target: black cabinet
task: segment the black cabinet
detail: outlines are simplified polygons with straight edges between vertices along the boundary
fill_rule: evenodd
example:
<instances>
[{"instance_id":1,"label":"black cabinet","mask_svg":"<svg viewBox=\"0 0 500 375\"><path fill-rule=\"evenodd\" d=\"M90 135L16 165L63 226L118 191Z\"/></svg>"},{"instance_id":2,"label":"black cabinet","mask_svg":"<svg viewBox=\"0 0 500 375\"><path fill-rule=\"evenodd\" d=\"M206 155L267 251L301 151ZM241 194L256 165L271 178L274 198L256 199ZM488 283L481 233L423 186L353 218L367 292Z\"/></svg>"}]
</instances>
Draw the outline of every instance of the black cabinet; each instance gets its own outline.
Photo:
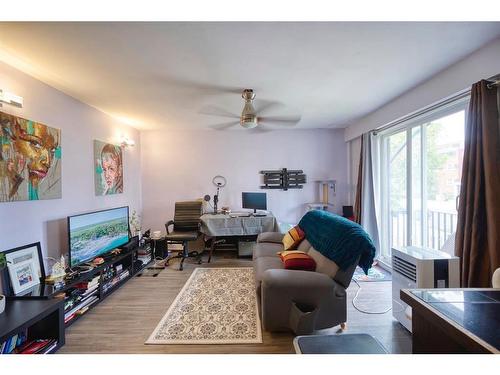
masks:
<instances>
[{"instance_id":1,"label":"black cabinet","mask_svg":"<svg viewBox=\"0 0 500 375\"><path fill-rule=\"evenodd\" d=\"M50 340L50 343L40 351L47 354L55 352L65 344L64 325L64 303L63 299L56 298L50 299L12 299L8 298L6 302L6 307L4 313L0 314L0 345L21 334L26 334L26 342L41 340Z\"/></svg>"}]
</instances>

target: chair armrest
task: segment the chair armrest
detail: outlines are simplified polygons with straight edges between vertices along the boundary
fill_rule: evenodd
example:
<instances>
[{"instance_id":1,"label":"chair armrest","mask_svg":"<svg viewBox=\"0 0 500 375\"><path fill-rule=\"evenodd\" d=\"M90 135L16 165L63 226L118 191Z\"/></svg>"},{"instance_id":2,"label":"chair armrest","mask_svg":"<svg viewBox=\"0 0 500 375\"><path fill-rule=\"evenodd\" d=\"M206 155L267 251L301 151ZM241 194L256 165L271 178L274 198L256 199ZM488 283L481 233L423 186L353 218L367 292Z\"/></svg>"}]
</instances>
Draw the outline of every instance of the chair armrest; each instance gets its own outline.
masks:
<instances>
[{"instance_id":1,"label":"chair armrest","mask_svg":"<svg viewBox=\"0 0 500 375\"><path fill-rule=\"evenodd\" d=\"M167 234L170 234L169 227L170 225L174 225L174 220L169 220L165 225Z\"/></svg>"},{"instance_id":2,"label":"chair armrest","mask_svg":"<svg viewBox=\"0 0 500 375\"><path fill-rule=\"evenodd\" d=\"M337 284L333 279L326 275L318 272L294 270L280 269L270 269L264 272L262 280L262 288L270 290L287 290L290 295L305 294L307 295L315 291L321 292L323 290L331 291L335 288Z\"/></svg>"},{"instance_id":3,"label":"chair armrest","mask_svg":"<svg viewBox=\"0 0 500 375\"><path fill-rule=\"evenodd\" d=\"M284 236L284 234L279 232L263 232L258 235L257 239L257 243L267 243L265 242L272 243L277 243L281 244Z\"/></svg>"}]
</instances>

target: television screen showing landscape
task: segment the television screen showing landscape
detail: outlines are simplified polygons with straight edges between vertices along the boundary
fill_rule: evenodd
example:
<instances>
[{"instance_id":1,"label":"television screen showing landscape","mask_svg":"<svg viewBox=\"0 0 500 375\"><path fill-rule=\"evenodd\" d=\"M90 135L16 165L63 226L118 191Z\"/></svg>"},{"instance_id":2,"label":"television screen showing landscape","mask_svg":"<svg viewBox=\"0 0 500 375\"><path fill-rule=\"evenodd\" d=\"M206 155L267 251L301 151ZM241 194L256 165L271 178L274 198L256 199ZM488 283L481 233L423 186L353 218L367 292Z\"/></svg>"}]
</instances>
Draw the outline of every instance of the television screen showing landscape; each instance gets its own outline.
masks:
<instances>
[{"instance_id":1,"label":"television screen showing landscape","mask_svg":"<svg viewBox=\"0 0 500 375\"><path fill-rule=\"evenodd\" d=\"M114 209L76 216L70 217L68 221L70 242L70 249L71 267L86 262L98 256L106 253L128 242L129 238L128 229L128 207L124 207Z\"/></svg>"}]
</instances>

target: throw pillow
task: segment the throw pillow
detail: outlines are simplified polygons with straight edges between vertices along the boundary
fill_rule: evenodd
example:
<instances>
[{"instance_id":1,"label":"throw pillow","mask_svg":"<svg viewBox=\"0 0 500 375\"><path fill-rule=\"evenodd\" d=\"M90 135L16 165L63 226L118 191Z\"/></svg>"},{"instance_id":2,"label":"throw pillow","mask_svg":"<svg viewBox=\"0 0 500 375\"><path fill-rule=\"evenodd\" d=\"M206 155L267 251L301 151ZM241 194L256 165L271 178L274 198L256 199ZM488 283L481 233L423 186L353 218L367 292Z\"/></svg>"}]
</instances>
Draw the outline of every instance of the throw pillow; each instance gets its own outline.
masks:
<instances>
[{"instance_id":1,"label":"throw pillow","mask_svg":"<svg viewBox=\"0 0 500 375\"><path fill-rule=\"evenodd\" d=\"M312 258L307 254L300 252L294 252L284 255L280 255L285 269L298 270L310 271L314 271L316 267L316 264L313 258Z\"/></svg>"},{"instance_id":2,"label":"throw pillow","mask_svg":"<svg viewBox=\"0 0 500 375\"><path fill-rule=\"evenodd\" d=\"M286 250L288 251L283 251L276 253L282 258L287 255L292 254L306 254L306 252L299 250Z\"/></svg>"},{"instance_id":3,"label":"throw pillow","mask_svg":"<svg viewBox=\"0 0 500 375\"><path fill-rule=\"evenodd\" d=\"M284 247L284 250L293 250L297 248L297 247L300 243L305 237L305 233L304 232L299 226L295 226L287 232L283 238L282 242Z\"/></svg>"}]
</instances>

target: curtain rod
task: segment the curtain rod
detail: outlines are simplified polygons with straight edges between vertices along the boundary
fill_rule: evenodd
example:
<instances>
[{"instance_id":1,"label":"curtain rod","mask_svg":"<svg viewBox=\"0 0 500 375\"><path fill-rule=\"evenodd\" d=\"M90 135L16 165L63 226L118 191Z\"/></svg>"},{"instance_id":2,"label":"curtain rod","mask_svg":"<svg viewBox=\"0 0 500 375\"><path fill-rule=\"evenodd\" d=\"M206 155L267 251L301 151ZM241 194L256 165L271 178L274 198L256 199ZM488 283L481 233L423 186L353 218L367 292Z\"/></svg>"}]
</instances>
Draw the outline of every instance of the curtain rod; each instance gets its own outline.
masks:
<instances>
[{"instance_id":1,"label":"curtain rod","mask_svg":"<svg viewBox=\"0 0 500 375\"><path fill-rule=\"evenodd\" d=\"M398 119L388 123L381 127L370 131L375 135L379 132L386 130L402 123L423 115L441 107L445 105L449 104L466 97L470 95L470 87L455 94L437 102L414 112L407 115Z\"/></svg>"},{"instance_id":2,"label":"curtain rod","mask_svg":"<svg viewBox=\"0 0 500 375\"><path fill-rule=\"evenodd\" d=\"M470 95L471 88L466 88L448 97L428 106L388 123L384 125L379 128L371 130L370 133L373 133L375 135L379 132L383 131L407 121L423 115L437 109L442 106L449 104L466 97ZM500 85L500 73L485 80L492 81L486 85L490 89L496 86Z\"/></svg>"},{"instance_id":3,"label":"curtain rod","mask_svg":"<svg viewBox=\"0 0 500 375\"><path fill-rule=\"evenodd\" d=\"M494 87L494 86L498 86L500 84L500 80L497 80L493 81L487 84L487 88L490 89Z\"/></svg>"}]
</instances>

